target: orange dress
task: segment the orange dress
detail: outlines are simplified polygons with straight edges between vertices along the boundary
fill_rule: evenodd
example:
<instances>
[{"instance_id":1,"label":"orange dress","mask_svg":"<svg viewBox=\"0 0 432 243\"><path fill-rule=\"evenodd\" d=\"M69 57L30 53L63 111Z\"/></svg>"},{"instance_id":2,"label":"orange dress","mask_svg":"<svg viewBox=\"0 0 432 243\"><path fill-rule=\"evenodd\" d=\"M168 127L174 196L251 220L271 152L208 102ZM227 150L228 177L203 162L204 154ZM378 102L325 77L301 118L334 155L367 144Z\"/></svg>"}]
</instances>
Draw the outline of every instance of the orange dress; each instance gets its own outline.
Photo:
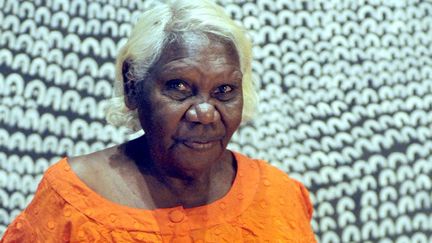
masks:
<instances>
[{"instance_id":1,"label":"orange dress","mask_svg":"<svg viewBox=\"0 0 432 243\"><path fill-rule=\"evenodd\" d=\"M1 242L105 242L296 242L316 242L310 224L312 213L312 206L310 202L308 192L302 184L290 178L283 172L263 161L251 159L238 153L234 153L238 164L238 171L232 187L224 197L208 205L192 208L177 207L148 210L126 207L107 200L90 189L71 170L66 158L51 166L45 174L31 203L9 226Z\"/></svg>"}]
</instances>

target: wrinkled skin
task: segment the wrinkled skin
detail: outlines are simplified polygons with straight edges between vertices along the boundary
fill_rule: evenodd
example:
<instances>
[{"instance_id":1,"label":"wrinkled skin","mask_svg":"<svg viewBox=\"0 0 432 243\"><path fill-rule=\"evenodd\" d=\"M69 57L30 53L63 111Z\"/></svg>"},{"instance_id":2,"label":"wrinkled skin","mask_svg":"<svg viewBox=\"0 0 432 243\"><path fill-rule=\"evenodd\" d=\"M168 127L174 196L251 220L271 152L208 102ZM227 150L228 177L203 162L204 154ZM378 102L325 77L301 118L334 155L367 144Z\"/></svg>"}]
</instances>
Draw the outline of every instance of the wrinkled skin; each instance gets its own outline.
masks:
<instances>
[{"instance_id":1,"label":"wrinkled skin","mask_svg":"<svg viewBox=\"0 0 432 243\"><path fill-rule=\"evenodd\" d=\"M183 35L181 39L169 45L152 69L146 80L136 84L138 95L127 97L126 103L129 108L138 110L140 122L145 132L142 138L142 149L146 150L149 156L144 163L151 168L152 173L156 173L160 180L169 184L176 180L187 181L199 181L208 184L214 174L227 172L231 174L224 177L233 179L235 174L235 162L231 153L226 148L231 137L238 127L241 121L243 104L242 87L242 75L236 51L231 45L213 36L189 33ZM228 180L228 185L216 187L225 188L225 192L219 192L222 196L230 188L232 180Z\"/></svg>"},{"instance_id":2,"label":"wrinkled skin","mask_svg":"<svg viewBox=\"0 0 432 243\"><path fill-rule=\"evenodd\" d=\"M224 197L231 187L236 173L236 163L232 153L225 148L241 121L243 104L242 89L242 77L236 52L232 46L215 37L191 33L187 33L175 42L171 43L151 70L145 81L135 83L126 76L128 65L124 66L126 105L131 109L137 109L145 135L137 139L90 154L69 159L70 167L86 185L103 197L116 203L132 207L146 209L166 208L180 206L187 208L205 205Z\"/></svg>"}]
</instances>

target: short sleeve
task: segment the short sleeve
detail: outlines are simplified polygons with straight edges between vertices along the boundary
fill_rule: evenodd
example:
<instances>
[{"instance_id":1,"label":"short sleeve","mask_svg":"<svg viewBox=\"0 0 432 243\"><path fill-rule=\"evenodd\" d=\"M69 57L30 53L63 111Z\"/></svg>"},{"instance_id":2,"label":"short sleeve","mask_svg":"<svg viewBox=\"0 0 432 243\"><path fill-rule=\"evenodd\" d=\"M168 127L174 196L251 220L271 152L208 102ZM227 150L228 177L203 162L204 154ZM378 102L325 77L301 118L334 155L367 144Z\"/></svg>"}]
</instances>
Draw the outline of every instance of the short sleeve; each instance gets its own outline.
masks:
<instances>
[{"instance_id":1,"label":"short sleeve","mask_svg":"<svg viewBox=\"0 0 432 243\"><path fill-rule=\"evenodd\" d=\"M21 243L22 242L47 242L45 236L50 234L52 232L46 233L47 218L54 218L59 216L62 203L56 194L51 189L45 175L39 184L34 196L32 200L25 210L9 225L0 243L13 242Z\"/></svg>"},{"instance_id":2,"label":"short sleeve","mask_svg":"<svg viewBox=\"0 0 432 243\"><path fill-rule=\"evenodd\" d=\"M313 206L311 202L309 192L305 186L300 182L295 180L298 185L299 186L303 204L304 205L305 213L307 216L310 221L312 219L313 211Z\"/></svg>"},{"instance_id":3,"label":"short sleeve","mask_svg":"<svg viewBox=\"0 0 432 243\"><path fill-rule=\"evenodd\" d=\"M21 213L8 227L3 237L0 241L0 243L21 243L34 242L35 236L34 230L29 222L26 217L25 213Z\"/></svg>"}]
</instances>

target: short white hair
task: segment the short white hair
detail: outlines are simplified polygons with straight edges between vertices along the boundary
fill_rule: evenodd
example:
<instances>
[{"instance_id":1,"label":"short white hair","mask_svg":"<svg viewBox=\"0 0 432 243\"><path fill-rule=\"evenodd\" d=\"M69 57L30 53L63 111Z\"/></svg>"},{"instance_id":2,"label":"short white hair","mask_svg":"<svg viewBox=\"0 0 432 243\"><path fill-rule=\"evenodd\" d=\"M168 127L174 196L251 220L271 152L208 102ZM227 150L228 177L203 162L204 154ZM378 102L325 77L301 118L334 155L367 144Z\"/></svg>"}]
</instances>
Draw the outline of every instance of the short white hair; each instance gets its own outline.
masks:
<instances>
[{"instance_id":1,"label":"short white hair","mask_svg":"<svg viewBox=\"0 0 432 243\"><path fill-rule=\"evenodd\" d=\"M249 121L254 115L258 99L252 78L252 45L246 34L245 30L234 21L225 13L223 8L210 1L204 0L195 1L187 0L174 0L162 3L143 13L143 14L134 27L126 44L121 49L116 60L116 79L114 83L114 95L109 104L107 110L107 121L111 124L117 126L124 126L134 131L142 130L138 117L138 113L136 109L132 110L126 106L125 101L123 70L123 65L127 62L129 66L129 70L127 76L137 81L145 79L149 69L159 58L169 42L169 38L174 34L180 34L186 32L191 32L209 34L228 40L235 48L238 54L241 71L243 75L242 83L243 91L243 112L242 121Z\"/></svg>"}]
</instances>

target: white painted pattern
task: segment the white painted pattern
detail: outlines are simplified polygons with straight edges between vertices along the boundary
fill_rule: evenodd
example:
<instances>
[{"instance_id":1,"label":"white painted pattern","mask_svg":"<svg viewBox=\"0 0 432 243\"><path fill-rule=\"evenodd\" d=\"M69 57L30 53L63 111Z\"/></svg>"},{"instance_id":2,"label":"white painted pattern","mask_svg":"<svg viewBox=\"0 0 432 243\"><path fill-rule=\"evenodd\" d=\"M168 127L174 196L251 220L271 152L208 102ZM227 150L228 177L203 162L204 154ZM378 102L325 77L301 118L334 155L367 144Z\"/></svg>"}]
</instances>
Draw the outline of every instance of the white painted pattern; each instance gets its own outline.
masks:
<instances>
[{"instance_id":1,"label":"white painted pattern","mask_svg":"<svg viewBox=\"0 0 432 243\"><path fill-rule=\"evenodd\" d=\"M219 1L234 18L248 28L254 43L254 75L260 90L259 117L236 133L230 147L254 157L264 158L304 183L310 189L315 211L312 225L320 242L432 242L432 2L417 0L370 0L366 1L306 0L249 1L225 0ZM117 51L124 43L133 23L142 11L158 1L123 0L77 1L56 0L44 1L26 1L0 0L0 236L11 221L30 201L43 172L62 155L74 155L91 152L126 140L127 130L107 125L104 120L104 109L112 92L111 84L114 78L114 59Z\"/></svg>"}]
</instances>

